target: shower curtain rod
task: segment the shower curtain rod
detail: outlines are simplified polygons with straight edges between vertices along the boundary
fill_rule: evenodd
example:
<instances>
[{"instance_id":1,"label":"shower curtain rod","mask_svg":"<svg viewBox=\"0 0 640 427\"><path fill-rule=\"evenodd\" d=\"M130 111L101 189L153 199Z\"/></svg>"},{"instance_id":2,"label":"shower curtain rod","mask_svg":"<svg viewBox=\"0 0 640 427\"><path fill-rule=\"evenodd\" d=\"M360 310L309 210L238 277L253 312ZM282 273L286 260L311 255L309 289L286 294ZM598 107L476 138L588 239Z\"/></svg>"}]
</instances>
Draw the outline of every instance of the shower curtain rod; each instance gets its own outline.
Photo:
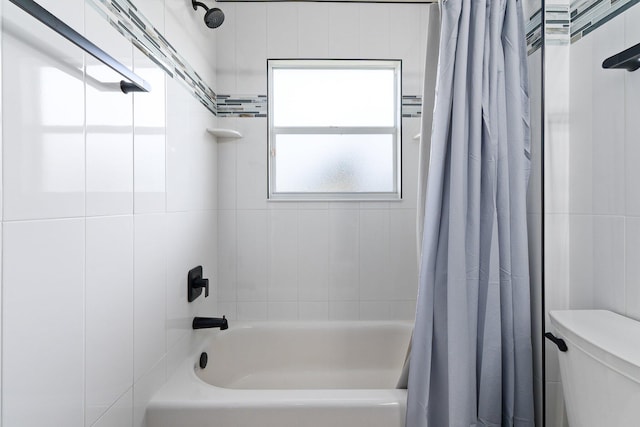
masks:
<instances>
[{"instance_id":1,"label":"shower curtain rod","mask_svg":"<svg viewBox=\"0 0 640 427\"><path fill-rule=\"evenodd\" d=\"M150 84L140 77L114 58L91 42L33 0L9 0L11 2L36 19L88 53L129 81L124 80L120 82L120 88L124 93L135 92L149 92L151 88Z\"/></svg>"}]
</instances>

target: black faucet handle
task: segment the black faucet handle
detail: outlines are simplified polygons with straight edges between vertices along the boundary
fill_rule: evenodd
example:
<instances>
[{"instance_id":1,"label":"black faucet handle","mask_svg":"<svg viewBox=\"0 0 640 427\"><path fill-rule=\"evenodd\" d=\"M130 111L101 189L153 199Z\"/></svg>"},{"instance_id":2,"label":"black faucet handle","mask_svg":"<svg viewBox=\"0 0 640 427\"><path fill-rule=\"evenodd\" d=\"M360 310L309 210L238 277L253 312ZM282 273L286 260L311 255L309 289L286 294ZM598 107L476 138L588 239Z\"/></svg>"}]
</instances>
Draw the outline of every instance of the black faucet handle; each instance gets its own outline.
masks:
<instances>
[{"instance_id":1,"label":"black faucet handle","mask_svg":"<svg viewBox=\"0 0 640 427\"><path fill-rule=\"evenodd\" d=\"M205 298L209 296L209 279L203 278L195 278L193 286L199 288L204 288L205 290Z\"/></svg>"},{"instance_id":2,"label":"black faucet handle","mask_svg":"<svg viewBox=\"0 0 640 427\"><path fill-rule=\"evenodd\" d=\"M187 283L187 296L188 302L194 301L197 297L201 295L203 287L205 290L205 297L209 297L209 280L203 277L202 265L194 268L188 272Z\"/></svg>"}]
</instances>

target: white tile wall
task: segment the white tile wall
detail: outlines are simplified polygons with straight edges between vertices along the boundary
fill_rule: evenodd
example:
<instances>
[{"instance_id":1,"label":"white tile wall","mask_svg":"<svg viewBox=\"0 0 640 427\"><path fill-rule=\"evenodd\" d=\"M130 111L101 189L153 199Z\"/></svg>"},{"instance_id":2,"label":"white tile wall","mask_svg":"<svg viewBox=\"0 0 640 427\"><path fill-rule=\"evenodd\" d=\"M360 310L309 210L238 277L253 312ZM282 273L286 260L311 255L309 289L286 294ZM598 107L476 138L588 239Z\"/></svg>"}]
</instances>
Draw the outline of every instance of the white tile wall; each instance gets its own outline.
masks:
<instances>
[{"instance_id":1,"label":"white tile wall","mask_svg":"<svg viewBox=\"0 0 640 427\"><path fill-rule=\"evenodd\" d=\"M135 231L134 240L134 364L134 378L136 382L163 358L166 348L166 280L167 248L166 232L167 227L165 214L136 215L134 226Z\"/></svg>"},{"instance_id":2,"label":"white tile wall","mask_svg":"<svg viewBox=\"0 0 640 427\"><path fill-rule=\"evenodd\" d=\"M413 319L417 286L417 263L415 233L415 216L418 145L411 139L419 130L420 119L403 119L403 202L267 202L267 120L263 118L223 118L219 125L239 130L245 136L238 141L218 143L218 220L219 310L242 319ZM218 93L266 93L266 59L271 58L399 58L403 60L403 91L407 94L420 94L422 85L423 51L425 47L427 13L422 13L426 5L409 5L283 2L260 4L224 4L228 19L217 35Z\"/></svg>"},{"instance_id":3,"label":"white tile wall","mask_svg":"<svg viewBox=\"0 0 640 427\"><path fill-rule=\"evenodd\" d=\"M146 404L176 366L203 336L191 332L189 319L195 315L217 315L217 143L205 130L216 125L216 118L190 94L161 71L111 27L90 5L81 0L62 2L46 0L39 2L151 83L153 92L125 95L104 85L121 79L7 1L2 2L2 189L2 301L2 426L50 426L144 427ZM204 26L202 10L197 13L177 0L136 0L136 4L167 37L210 86L215 86L215 33ZM211 281L211 296L189 305L186 300L186 271L202 264Z\"/></svg>"},{"instance_id":4,"label":"white tile wall","mask_svg":"<svg viewBox=\"0 0 640 427\"><path fill-rule=\"evenodd\" d=\"M92 425L113 403L117 398L130 389L133 383L134 329L134 273L134 224L132 215L86 219L85 306L85 425Z\"/></svg>"},{"instance_id":5,"label":"white tile wall","mask_svg":"<svg viewBox=\"0 0 640 427\"><path fill-rule=\"evenodd\" d=\"M635 129L640 106L630 94L639 81L635 73L601 69L602 60L637 42L638 32L635 23L640 16L640 8L633 7L577 42L571 45L571 146L570 155L571 177L570 264L569 306L577 308L605 308L637 318L640 310L636 296L639 277L634 265L633 257L638 245L637 220L639 200L635 183L637 149Z\"/></svg>"},{"instance_id":6,"label":"white tile wall","mask_svg":"<svg viewBox=\"0 0 640 427\"><path fill-rule=\"evenodd\" d=\"M4 220L53 218L83 216L85 212L85 199L84 88L82 72L83 54L79 49L75 48L11 4L5 1L3 6L3 24L2 55L12 61L3 61L2 67L3 89L3 104L14 106L3 110L3 135L5 141L14 141L3 146L3 171L5 183L15 183L3 187L3 198ZM83 11L83 1L75 1L67 3L69 10L62 15L76 23L77 10ZM21 31L29 27L29 32Z\"/></svg>"},{"instance_id":7,"label":"white tile wall","mask_svg":"<svg viewBox=\"0 0 640 427\"><path fill-rule=\"evenodd\" d=\"M86 180L86 216L131 214L133 209L133 96L124 96L116 90L105 91L104 82L113 83L122 80L119 75L90 55L86 55L85 102L86 126L85 144ZM127 67L131 69L133 47L124 37L112 37L113 30L105 19L88 6L85 20L87 37Z\"/></svg>"},{"instance_id":8,"label":"white tile wall","mask_svg":"<svg viewBox=\"0 0 640 427\"><path fill-rule=\"evenodd\" d=\"M3 228L3 353L2 357L3 403L2 419L5 426L84 425L85 332L84 309L85 219L80 219L6 222Z\"/></svg>"},{"instance_id":9,"label":"white tile wall","mask_svg":"<svg viewBox=\"0 0 640 427\"><path fill-rule=\"evenodd\" d=\"M119 398L95 424L92 424L96 427L129 427L133 425L133 392L130 388L126 393Z\"/></svg>"},{"instance_id":10,"label":"white tile wall","mask_svg":"<svg viewBox=\"0 0 640 427\"><path fill-rule=\"evenodd\" d=\"M547 260L546 303L548 309L574 308L579 309L597 308L611 310L640 320L640 272L636 267L640 239L638 217L640 210L640 199L636 183L638 177L636 164L640 154L637 145L637 117L640 112L640 105L631 94L638 89L639 73L602 69L601 64L604 59L638 42L639 33L636 23L640 17L640 7L634 6L570 46L570 96L568 112L570 133L569 158L569 216L560 211L546 217ZM547 426L566 426L556 348L548 344L546 358ZM545 172L562 168L564 159L555 158L547 159ZM552 102L559 97L558 93L546 91L547 102ZM552 194L566 190L551 187Z\"/></svg>"}]
</instances>

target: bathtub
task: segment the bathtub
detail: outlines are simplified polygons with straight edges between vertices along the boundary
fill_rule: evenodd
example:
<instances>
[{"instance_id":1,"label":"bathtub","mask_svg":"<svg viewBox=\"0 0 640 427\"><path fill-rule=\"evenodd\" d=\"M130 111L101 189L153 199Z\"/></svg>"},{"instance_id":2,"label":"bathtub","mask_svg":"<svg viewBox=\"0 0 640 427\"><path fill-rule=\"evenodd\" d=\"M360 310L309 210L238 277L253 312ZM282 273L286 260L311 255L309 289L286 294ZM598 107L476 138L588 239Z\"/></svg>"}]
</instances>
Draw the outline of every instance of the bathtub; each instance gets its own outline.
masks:
<instances>
[{"instance_id":1,"label":"bathtub","mask_svg":"<svg viewBox=\"0 0 640 427\"><path fill-rule=\"evenodd\" d=\"M196 332L208 335L201 351L208 353L208 364L203 370L199 366L200 352L187 359L153 398L147 408L147 427L403 427L406 407L406 390L395 389L410 338L412 324L403 322L285 322L247 323L231 322L228 331L208 330Z\"/></svg>"}]
</instances>

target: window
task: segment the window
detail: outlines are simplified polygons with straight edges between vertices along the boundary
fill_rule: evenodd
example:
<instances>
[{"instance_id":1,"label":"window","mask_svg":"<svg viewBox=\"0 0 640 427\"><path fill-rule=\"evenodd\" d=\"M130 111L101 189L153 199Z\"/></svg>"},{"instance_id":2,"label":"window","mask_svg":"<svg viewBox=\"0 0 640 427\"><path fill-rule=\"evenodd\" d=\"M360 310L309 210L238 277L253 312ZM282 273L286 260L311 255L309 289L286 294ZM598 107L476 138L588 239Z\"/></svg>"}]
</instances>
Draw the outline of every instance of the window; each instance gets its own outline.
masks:
<instances>
[{"instance_id":1,"label":"window","mask_svg":"<svg viewBox=\"0 0 640 427\"><path fill-rule=\"evenodd\" d=\"M401 199L400 167L401 61L391 60L268 60L269 95L269 198L282 200L301 199L324 200L388 200Z\"/></svg>"}]
</instances>

